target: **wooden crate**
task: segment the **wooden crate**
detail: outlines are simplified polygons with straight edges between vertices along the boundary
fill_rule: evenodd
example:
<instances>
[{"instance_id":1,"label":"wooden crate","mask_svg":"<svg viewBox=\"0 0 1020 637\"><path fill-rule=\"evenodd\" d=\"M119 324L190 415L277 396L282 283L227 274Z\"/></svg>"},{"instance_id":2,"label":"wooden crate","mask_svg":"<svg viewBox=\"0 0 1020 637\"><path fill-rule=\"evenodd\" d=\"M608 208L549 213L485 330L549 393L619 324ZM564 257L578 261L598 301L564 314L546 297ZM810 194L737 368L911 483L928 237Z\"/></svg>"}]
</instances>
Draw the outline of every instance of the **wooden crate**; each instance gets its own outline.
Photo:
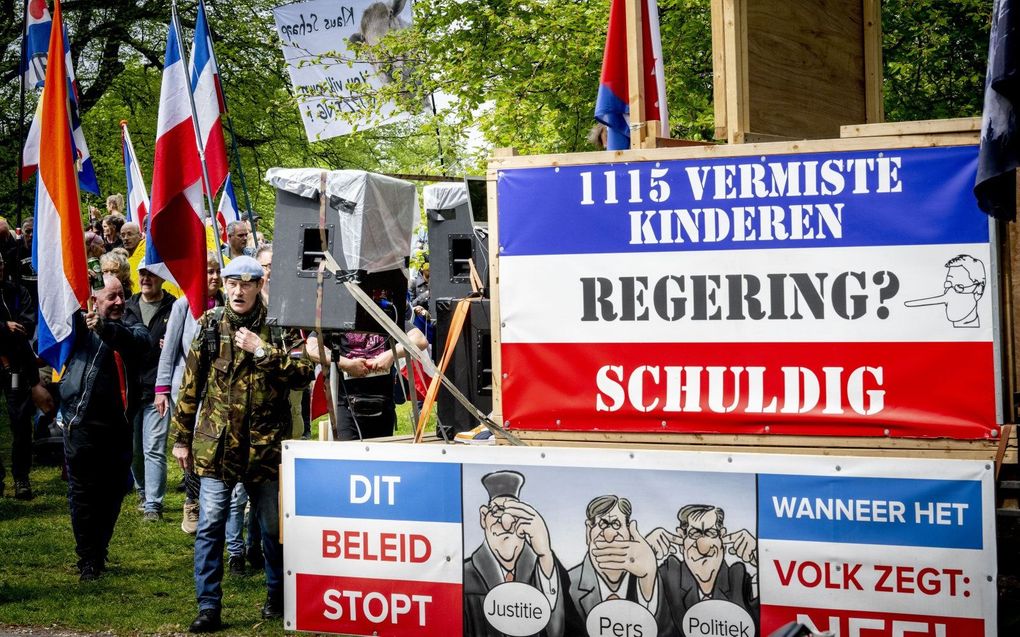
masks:
<instances>
[{"instance_id":1,"label":"wooden crate","mask_svg":"<svg viewBox=\"0 0 1020 637\"><path fill-rule=\"evenodd\" d=\"M733 143L838 137L841 126L883 121L880 0L799 0L776 2L769 0L711 0L716 137Z\"/></svg>"}]
</instances>

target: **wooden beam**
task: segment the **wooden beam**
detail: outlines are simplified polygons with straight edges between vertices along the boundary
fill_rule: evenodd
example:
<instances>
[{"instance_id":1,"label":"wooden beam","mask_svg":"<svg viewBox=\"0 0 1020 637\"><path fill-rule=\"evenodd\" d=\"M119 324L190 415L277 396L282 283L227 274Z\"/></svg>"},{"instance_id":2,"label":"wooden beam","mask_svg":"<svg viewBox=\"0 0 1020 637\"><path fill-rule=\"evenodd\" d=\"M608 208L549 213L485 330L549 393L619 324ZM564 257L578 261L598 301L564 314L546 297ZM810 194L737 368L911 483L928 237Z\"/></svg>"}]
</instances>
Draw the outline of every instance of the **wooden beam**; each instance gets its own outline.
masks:
<instances>
[{"instance_id":1,"label":"wooden beam","mask_svg":"<svg viewBox=\"0 0 1020 637\"><path fill-rule=\"evenodd\" d=\"M928 135L950 133L979 132L981 128L981 117L965 117L961 118L867 124L844 125L840 127L840 139L900 135Z\"/></svg>"},{"instance_id":2,"label":"wooden beam","mask_svg":"<svg viewBox=\"0 0 1020 637\"><path fill-rule=\"evenodd\" d=\"M726 56L723 0L711 0L711 15L713 86L713 98L715 125L714 139L727 140L727 93Z\"/></svg>"},{"instance_id":3,"label":"wooden beam","mask_svg":"<svg viewBox=\"0 0 1020 637\"><path fill-rule=\"evenodd\" d=\"M625 0L626 4L628 89L630 124L631 149L645 148L645 141L648 136L645 124L644 75L643 63L642 34L643 25L642 0Z\"/></svg>"},{"instance_id":4,"label":"wooden beam","mask_svg":"<svg viewBox=\"0 0 1020 637\"><path fill-rule=\"evenodd\" d=\"M716 145L712 142L708 142L699 140L691 140L659 137L654 140L655 144L654 148L677 148L695 146L707 146Z\"/></svg>"},{"instance_id":5,"label":"wooden beam","mask_svg":"<svg viewBox=\"0 0 1020 637\"><path fill-rule=\"evenodd\" d=\"M747 48L746 13L746 0L723 0L723 22L726 35L724 41L726 105L725 110L727 119L726 124L727 140L731 145L744 143L744 136L749 128L748 73L745 57Z\"/></svg>"},{"instance_id":6,"label":"wooden beam","mask_svg":"<svg viewBox=\"0 0 1020 637\"><path fill-rule=\"evenodd\" d=\"M882 47L881 12L881 0L863 0L862 10L865 90L865 108L866 122L872 124L884 121Z\"/></svg>"},{"instance_id":7,"label":"wooden beam","mask_svg":"<svg viewBox=\"0 0 1020 637\"><path fill-rule=\"evenodd\" d=\"M487 174L487 188L489 280L490 314L490 340L492 387L492 420L502 425L502 382L503 378L501 358L500 284L499 273L500 256L497 189L498 171L493 167L495 158L500 157L512 158L517 154L515 149L500 148L494 149Z\"/></svg>"},{"instance_id":8,"label":"wooden beam","mask_svg":"<svg viewBox=\"0 0 1020 637\"><path fill-rule=\"evenodd\" d=\"M866 150L886 151L903 148L911 148L974 145L979 143L979 130L973 132L887 136L745 144L716 144L678 148L665 148L619 151L601 151L508 157L490 157L489 169L517 168L601 164L637 161L652 161L736 157L760 155L780 155L804 153L847 152Z\"/></svg>"},{"instance_id":9,"label":"wooden beam","mask_svg":"<svg viewBox=\"0 0 1020 637\"><path fill-rule=\"evenodd\" d=\"M746 453L772 453L832 456L909 457L953 459L976 459L995 462L1000 449L998 440L901 439L897 438L785 436L781 435L691 434L641 434L617 432L515 431L516 436L533 446L594 447L610 447L634 449L665 449ZM1013 463L1017 462L1017 444L1014 429L1009 436L1000 462Z\"/></svg>"}]
</instances>

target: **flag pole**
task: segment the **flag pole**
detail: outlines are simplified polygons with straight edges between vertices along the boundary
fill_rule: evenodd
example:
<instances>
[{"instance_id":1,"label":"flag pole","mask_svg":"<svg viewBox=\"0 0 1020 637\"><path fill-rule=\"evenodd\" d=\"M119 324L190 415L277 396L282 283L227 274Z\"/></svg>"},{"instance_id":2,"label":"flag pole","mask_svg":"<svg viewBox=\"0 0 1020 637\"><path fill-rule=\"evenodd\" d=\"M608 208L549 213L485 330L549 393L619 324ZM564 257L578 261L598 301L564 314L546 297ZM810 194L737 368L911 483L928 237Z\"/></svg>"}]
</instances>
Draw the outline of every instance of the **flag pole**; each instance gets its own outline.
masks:
<instances>
[{"instance_id":1,"label":"flag pole","mask_svg":"<svg viewBox=\"0 0 1020 637\"><path fill-rule=\"evenodd\" d=\"M23 224L23 213L24 203L22 171L24 160L24 148L26 140L25 124L26 104L25 74L27 70L27 65L25 71L20 74L19 81L20 86L19 107L19 150L17 164L15 171L17 187L17 227L21 228ZM24 64L27 51L27 36L28 0L25 0L23 10L23 23L21 47L21 59L18 65ZM19 240L16 246L16 264L14 264L14 280L20 284L21 276L21 241Z\"/></svg>"},{"instance_id":2,"label":"flag pole","mask_svg":"<svg viewBox=\"0 0 1020 637\"><path fill-rule=\"evenodd\" d=\"M177 0L172 0L172 18L179 51L185 70L185 83L191 109L193 125L202 169L203 187L213 230L214 240L217 247L216 253L221 269L224 265L224 259L222 253L222 246L220 242L220 232L212 199L211 187L205 155L204 143L199 128L198 119L191 82L190 70L182 42L180 22L177 10Z\"/></svg>"},{"instance_id":3,"label":"flag pole","mask_svg":"<svg viewBox=\"0 0 1020 637\"><path fill-rule=\"evenodd\" d=\"M238 147L231 116L228 107L224 89L220 80L219 85L219 95L223 102L223 107L226 118L227 129L231 137L231 146L236 164L247 211L248 220L251 226L253 241L255 248L259 248L256 222L250 200ZM214 48L211 41L212 37L209 25L208 15L205 10L204 0L199 0L200 9L206 16L206 24L209 31L210 44L209 48L211 60L221 78L222 76Z\"/></svg>"}]
</instances>

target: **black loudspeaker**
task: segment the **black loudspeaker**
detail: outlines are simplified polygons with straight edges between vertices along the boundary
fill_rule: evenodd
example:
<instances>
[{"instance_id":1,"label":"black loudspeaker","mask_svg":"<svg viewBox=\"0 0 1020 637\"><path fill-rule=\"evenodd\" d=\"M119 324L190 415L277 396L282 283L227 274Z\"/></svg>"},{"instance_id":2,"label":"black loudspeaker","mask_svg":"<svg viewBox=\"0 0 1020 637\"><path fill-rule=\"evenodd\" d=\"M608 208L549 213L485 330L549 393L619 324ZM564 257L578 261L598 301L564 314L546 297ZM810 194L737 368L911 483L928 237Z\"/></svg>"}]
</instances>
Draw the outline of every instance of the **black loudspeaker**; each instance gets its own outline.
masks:
<instances>
[{"instance_id":1,"label":"black loudspeaker","mask_svg":"<svg viewBox=\"0 0 1020 637\"><path fill-rule=\"evenodd\" d=\"M429 310L432 316L437 316L437 300L464 297L472 292L469 261L473 261L483 285L484 295L488 297L488 246L486 181L480 178L468 178L462 183L446 183L427 186L424 194L428 224L430 276L430 295ZM449 207L428 207L439 205L446 206L450 203L456 204ZM430 196L437 191L440 196Z\"/></svg>"},{"instance_id":2,"label":"black loudspeaker","mask_svg":"<svg viewBox=\"0 0 1020 637\"><path fill-rule=\"evenodd\" d=\"M491 411L493 390L490 309L488 298L470 302L470 310L448 366L446 374L463 394L483 413L487 414ZM438 426L447 432L447 437L452 437L453 433L470 430L477 425L477 420L447 391L440 389L437 401ZM439 299L437 303L436 350L440 356L444 350L452 318L458 301L454 299Z\"/></svg>"},{"instance_id":3,"label":"black loudspeaker","mask_svg":"<svg viewBox=\"0 0 1020 637\"><path fill-rule=\"evenodd\" d=\"M384 329L361 308L342 284L347 277L353 277L363 291L379 303L384 298L394 305L397 317L403 317L406 310L407 277L400 268L370 273L361 270L348 272L337 214L348 214L352 203L342 199L331 198L327 208L326 244L324 249L319 227L319 198L306 198L278 188L277 193L273 243L272 274L269 299L268 322L282 326L307 329L316 329L317 285L318 268L326 249L341 267L339 277L324 271L321 324L322 330L352 330L383 333Z\"/></svg>"}]
</instances>

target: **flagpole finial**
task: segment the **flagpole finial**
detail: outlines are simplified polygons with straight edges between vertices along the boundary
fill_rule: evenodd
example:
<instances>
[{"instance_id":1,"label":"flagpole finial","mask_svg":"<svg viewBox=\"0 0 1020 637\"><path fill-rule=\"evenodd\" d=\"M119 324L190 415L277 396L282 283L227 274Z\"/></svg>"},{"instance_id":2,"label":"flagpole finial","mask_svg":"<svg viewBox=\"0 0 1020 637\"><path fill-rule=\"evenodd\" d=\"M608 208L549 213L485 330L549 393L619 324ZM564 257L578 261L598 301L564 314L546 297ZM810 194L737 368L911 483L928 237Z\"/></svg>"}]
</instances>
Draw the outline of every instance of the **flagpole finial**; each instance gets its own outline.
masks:
<instances>
[{"instance_id":1,"label":"flagpole finial","mask_svg":"<svg viewBox=\"0 0 1020 637\"><path fill-rule=\"evenodd\" d=\"M122 127L126 126L128 124L128 120L124 119L122 119L119 124Z\"/></svg>"}]
</instances>

